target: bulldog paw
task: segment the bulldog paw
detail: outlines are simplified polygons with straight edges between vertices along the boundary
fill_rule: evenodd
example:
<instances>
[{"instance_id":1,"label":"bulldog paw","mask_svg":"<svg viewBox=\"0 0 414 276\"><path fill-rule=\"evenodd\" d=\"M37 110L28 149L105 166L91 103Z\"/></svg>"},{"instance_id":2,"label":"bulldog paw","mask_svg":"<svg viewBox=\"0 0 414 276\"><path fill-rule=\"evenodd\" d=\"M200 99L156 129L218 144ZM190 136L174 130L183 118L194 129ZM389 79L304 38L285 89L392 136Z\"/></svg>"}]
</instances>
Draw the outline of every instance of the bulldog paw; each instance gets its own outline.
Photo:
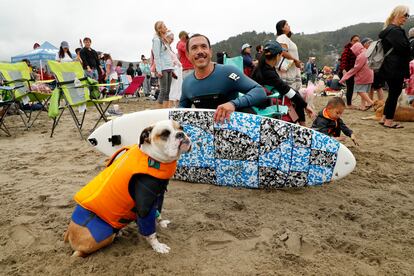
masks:
<instances>
[{"instance_id":1,"label":"bulldog paw","mask_svg":"<svg viewBox=\"0 0 414 276\"><path fill-rule=\"evenodd\" d=\"M155 251L158 253L160 253L164 254L169 253L170 249L171 248L167 245L159 242L157 238L155 233L153 234L145 237L146 239L153 249Z\"/></svg>"},{"instance_id":2,"label":"bulldog paw","mask_svg":"<svg viewBox=\"0 0 414 276\"><path fill-rule=\"evenodd\" d=\"M168 226L169 223L170 225L171 221L169 220L160 220L159 223L160 227L163 228L167 228Z\"/></svg>"},{"instance_id":3,"label":"bulldog paw","mask_svg":"<svg viewBox=\"0 0 414 276\"><path fill-rule=\"evenodd\" d=\"M169 253L170 249L171 248L167 245L159 242L157 243L152 245L152 248L158 253L164 254Z\"/></svg>"}]
</instances>

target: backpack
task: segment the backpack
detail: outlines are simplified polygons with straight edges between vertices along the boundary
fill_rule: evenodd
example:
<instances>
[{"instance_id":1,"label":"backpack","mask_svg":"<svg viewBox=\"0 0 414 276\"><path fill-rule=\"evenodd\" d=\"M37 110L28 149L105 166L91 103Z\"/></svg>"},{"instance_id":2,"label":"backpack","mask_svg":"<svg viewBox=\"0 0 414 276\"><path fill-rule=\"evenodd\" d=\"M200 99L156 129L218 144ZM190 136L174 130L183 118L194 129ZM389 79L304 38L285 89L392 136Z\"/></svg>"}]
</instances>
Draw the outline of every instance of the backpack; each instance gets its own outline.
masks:
<instances>
[{"instance_id":1,"label":"backpack","mask_svg":"<svg viewBox=\"0 0 414 276\"><path fill-rule=\"evenodd\" d=\"M392 52L393 48L389 49L385 55L381 38L380 40L374 41L372 42L367 50L365 54L368 60L367 62L369 67L375 72L378 72L381 67L386 56L387 56Z\"/></svg>"},{"instance_id":2,"label":"backpack","mask_svg":"<svg viewBox=\"0 0 414 276\"><path fill-rule=\"evenodd\" d=\"M410 44L410 49L411 55L411 59L414 59L414 38L412 38L409 40Z\"/></svg>"}]
</instances>

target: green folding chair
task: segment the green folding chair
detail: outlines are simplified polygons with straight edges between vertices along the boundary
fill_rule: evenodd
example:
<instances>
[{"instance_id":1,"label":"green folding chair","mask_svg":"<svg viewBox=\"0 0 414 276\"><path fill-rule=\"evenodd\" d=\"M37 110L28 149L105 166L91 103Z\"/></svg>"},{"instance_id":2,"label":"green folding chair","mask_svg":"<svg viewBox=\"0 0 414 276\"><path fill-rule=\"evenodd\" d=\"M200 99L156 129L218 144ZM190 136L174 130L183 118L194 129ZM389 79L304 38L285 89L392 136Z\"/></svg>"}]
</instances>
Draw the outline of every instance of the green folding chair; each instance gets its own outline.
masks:
<instances>
[{"instance_id":1,"label":"green folding chair","mask_svg":"<svg viewBox=\"0 0 414 276\"><path fill-rule=\"evenodd\" d=\"M108 121L108 119L105 114L110 105L115 101L120 100L123 96L116 96L101 98L99 86L108 86L108 84L99 84L94 80L85 76L82 66L79 62L73 62L61 63L49 60L48 64L51 71L55 76L57 83L57 88L52 93L52 97L50 101L49 112L49 117L53 118L53 124L51 134L53 138L53 134L65 109L68 109L83 140L82 128L84 123L87 107L93 106L96 108L100 115L91 131L92 132L98 125L101 120ZM76 114L74 108L78 108L82 114L80 119ZM66 103L62 106L59 105L62 99Z\"/></svg>"},{"instance_id":2,"label":"green folding chair","mask_svg":"<svg viewBox=\"0 0 414 276\"><path fill-rule=\"evenodd\" d=\"M237 56L232 58L228 58L227 55L224 55L223 58L223 64L232 65L234 66L243 72L243 57L241 56Z\"/></svg>"},{"instance_id":3,"label":"green folding chair","mask_svg":"<svg viewBox=\"0 0 414 276\"><path fill-rule=\"evenodd\" d=\"M24 123L27 129L33 126L34 123L41 113L43 111L47 111L47 107L51 94L49 93L44 93L40 91L33 91L31 87L34 84L52 82L54 81L35 81L30 74L30 69L25 62L19 62L17 63L0 63L0 76L4 86L11 88L14 94L14 101L19 104L19 109L25 116ZM28 104L39 104L40 108L35 112L32 108L26 109L23 107Z\"/></svg>"},{"instance_id":4,"label":"green folding chair","mask_svg":"<svg viewBox=\"0 0 414 276\"><path fill-rule=\"evenodd\" d=\"M14 97L13 88L11 88L7 86L0 86L0 130L1 130L6 133L7 136L11 136L11 134L7 127L5 123L6 117L8 117L8 113L11 107L16 104L15 101ZM21 113L19 113L20 116L23 121L24 123L25 121Z\"/></svg>"},{"instance_id":5,"label":"green folding chair","mask_svg":"<svg viewBox=\"0 0 414 276\"><path fill-rule=\"evenodd\" d=\"M265 107L267 108L251 107L256 114L267 117L280 119L284 115L288 114L288 107L284 105L279 105L279 100L275 100L276 104ZM232 58L228 58L225 54L223 60L223 64L232 65L236 67L243 73L243 60L242 56L237 56ZM270 100L274 98L276 99L280 99L280 93L273 87L266 85L264 87L273 94L267 96ZM243 96L243 94L239 92L239 96ZM283 97L282 100L283 102Z\"/></svg>"}]
</instances>

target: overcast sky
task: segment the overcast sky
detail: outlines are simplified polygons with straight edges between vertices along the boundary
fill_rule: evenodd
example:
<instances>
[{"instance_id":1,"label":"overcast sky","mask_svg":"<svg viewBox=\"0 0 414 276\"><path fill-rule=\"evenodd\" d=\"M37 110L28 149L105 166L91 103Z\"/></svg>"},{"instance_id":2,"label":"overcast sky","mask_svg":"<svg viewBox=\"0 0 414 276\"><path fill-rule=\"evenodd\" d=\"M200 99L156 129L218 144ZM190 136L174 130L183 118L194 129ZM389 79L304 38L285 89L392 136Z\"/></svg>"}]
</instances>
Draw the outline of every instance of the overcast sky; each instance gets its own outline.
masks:
<instances>
[{"instance_id":1,"label":"overcast sky","mask_svg":"<svg viewBox=\"0 0 414 276\"><path fill-rule=\"evenodd\" d=\"M170 0L145 1L131 0L0 0L0 60L10 61L10 57L30 51L35 42L42 43L47 40L58 48L62 40L68 41L72 52L79 46L79 39L87 36L92 38L92 49L110 53L114 59L137 61L141 54L149 55L154 31L154 23L161 19L177 36L182 29L192 33L202 33L209 37L213 44L246 31L275 32L275 22L285 18L289 23L293 32L313 33L323 31L333 31L343 27L363 22L383 22L394 7L401 4L409 6L412 13L414 9L414 1L409 0L332 0L306 0L299 1L295 0L281 1L261 0L257 1L237 0L224 1Z\"/></svg>"}]
</instances>

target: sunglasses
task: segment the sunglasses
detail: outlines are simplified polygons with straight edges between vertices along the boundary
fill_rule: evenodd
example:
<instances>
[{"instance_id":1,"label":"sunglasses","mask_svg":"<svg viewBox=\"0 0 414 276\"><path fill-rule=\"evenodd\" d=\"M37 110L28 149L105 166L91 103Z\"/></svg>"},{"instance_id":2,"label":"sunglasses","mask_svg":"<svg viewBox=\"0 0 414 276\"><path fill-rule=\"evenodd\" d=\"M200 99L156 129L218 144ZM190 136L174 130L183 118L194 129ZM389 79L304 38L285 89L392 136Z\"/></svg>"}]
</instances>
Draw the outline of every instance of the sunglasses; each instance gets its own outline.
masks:
<instances>
[{"instance_id":1,"label":"sunglasses","mask_svg":"<svg viewBox=\"0 0 414 276\"><path fill-rule=\"evenodd\" d=\"M407 12L405 15L404 13L404 17L408 19L410 16Z\"/></svg>"}]
</instances>

